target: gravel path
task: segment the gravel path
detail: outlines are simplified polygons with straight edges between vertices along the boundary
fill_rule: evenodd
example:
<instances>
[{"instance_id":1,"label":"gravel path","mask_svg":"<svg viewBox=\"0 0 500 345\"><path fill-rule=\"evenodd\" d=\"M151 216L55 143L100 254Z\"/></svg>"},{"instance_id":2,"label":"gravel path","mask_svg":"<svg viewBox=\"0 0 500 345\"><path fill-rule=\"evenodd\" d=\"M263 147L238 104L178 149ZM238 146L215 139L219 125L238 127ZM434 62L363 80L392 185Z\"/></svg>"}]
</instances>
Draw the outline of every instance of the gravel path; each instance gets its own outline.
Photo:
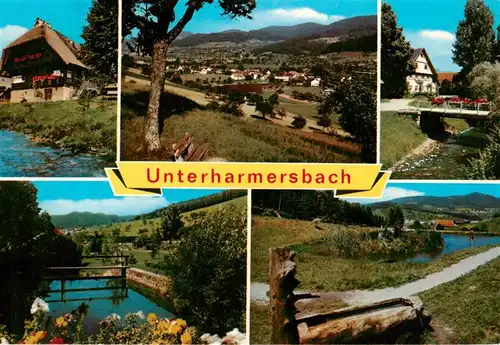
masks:
<instances>
[{"instance_id":1,"label":"gravel path","mask_svg":"<svg viewBox=\"0 0 500 345\"><path fill-rule=\"evenodd\" d=\"M395 298L412 296L456 279L499 257L500 257L500 247L496 247L487 251L467 258L446 268L439 272L431 274L422 279L394 288L389 288L373 290L358 290L343 292L334 292L314 293L324 298L341 299L346 303L350 305L361 305ZM268 299L267 295L268 285L263 283L252 283L251 288L251 300L260 303L267 303ZM299 290L294 293L304 293Z\"/></svg>"}]
</instances>

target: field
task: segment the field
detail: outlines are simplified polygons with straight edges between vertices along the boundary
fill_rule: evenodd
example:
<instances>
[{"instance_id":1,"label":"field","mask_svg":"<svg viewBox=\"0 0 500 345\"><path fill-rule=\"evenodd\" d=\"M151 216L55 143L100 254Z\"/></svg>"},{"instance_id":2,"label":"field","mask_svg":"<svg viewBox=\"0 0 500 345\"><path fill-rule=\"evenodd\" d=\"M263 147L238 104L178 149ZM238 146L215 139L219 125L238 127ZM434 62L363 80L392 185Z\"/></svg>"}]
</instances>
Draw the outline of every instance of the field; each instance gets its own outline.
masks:
<instances>
[{"instance_id":1,"label":"field","mask_svg":"<svg viewBox=\"0 0 500 345\"><path fill-rule=\"evenodd\" d=\"M409 116L398 116L393 112L381 112L381 126L380 130L381 152L381 161L385 168L389 168L398 162L424 142L427 138L425 134L417 127L415 122Z\"/></svg>"},{"instance_id":2,"label":"field","mask_svg":"<svg viewBox=\"0 0 500 345\"><path fill-rule=\"evenodd\" d=\"M114 228L119 228L122 235L131 236L137 236L141 228L147 229L151 234L151 231L156 229L160 224L162 220L161 218L156 218L152 219L147 219L128 222L124 222L110 225L102 227L97 227L88 230L96 233L96 231L103 232L110 231ZM226 202L195 210L188 212L182 214L183 221L186 222L188 221L191 214L195 212L212 212L222 207L228 207L241 208L247 206L247 197L240 197Z\"/></svg>"},{"instance_id":3,"label":"field","mask_svg":"<svg viewBox=\"0 0 500 345\"><path fill-rule=\"evenodd\" d=\"M356 289L372 289L398 286L422 278L431 273L437 272L450 265L456 263L469 256L490 249L487 246L453 253L425 264L400 261L392 263L383 263L375 260L361 259L345 259L329 256L319 252L310 251L306 243L314 240L321 239L330 230L346 228L342 225L328 224L321 224L326 230L317 230L312 222L263 217L253 217L252 224L252 248L251 281L256 282L267 282L268 248L294 245L294 249L297 253L296 258L298 269L297 277L301 283L298 289L309 291L346 291ZM368 228L354 227L348 227L354 230L363 231Z\"/></svg>"},{"instance_id":4,"label":"field","mask_svg":"<svg viewBox=\"0 0 500 345\"><path fill-rule=\"evenodd\" d=\"M301 131L274 124L267 120L253 119L241 119L230 115L209 111L204 111L190 101L181 101L173 108L165 109L166 114L162 114L163 122L163 130L161 138L163 147L170 148L188 132L192 134L195 143L209 143L208 159L242 162L308 162L351 163L360 161L360 149L359 145L346 140L324 134ZM153 156L148 153L144 143L145 109L141 106L145 103L136 102L133 106L141 108L137 109L131 108L124 104L122 108L122 159L133 160L169 159L171 154L168 149L158 155ZM175 104L175 100L169 104Z\"/></svg>"},{"instance_id":5,"label":"field","mask_svg":"<svg viewBox=\"0 0 500 345\"><path fill-rule=\"evenodd\" d=\"M47 145L67 148L75 153L97 153L105 156L110 160L114 161L116 156L116 126L117 102L104 100L92 103L89 109L84 112L80 108L78 101L68 101L16 104L0 104L0 128L24 133L32 136L34 140Z\"/></svg>"},{"instance_id":6,"label":"field","mask_svg":"<svg viewBox=\"0 0 500 345\"><path fill-rule=\"evenodd\" d=\"M495 260L452 282L445 284L423 293L420 296L433 318L433 326L436 331L434 336L440 343L453 344L489 344L500 343L500 320L497 315L500 305L500 259Z\"/></svg>"}]
</instances>

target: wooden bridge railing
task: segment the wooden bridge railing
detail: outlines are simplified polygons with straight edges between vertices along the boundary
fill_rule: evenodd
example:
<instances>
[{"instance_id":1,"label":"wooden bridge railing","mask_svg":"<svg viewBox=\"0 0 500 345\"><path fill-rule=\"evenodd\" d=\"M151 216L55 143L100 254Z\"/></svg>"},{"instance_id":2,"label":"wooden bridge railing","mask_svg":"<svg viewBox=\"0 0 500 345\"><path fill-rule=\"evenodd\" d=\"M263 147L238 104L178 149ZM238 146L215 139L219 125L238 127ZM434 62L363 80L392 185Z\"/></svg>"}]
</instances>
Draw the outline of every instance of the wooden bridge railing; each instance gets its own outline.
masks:
<instances>
[{"instance_id":1,"label":"wooden bridge railing","mask_svg":"<svg viewBox=\"0 0 500 345\"><path fill-rule=\"evenodd\" d=\"M83 256L82 259L109 259L116 258L123 262L119 265L78 266L65 266L49 267L45 269L45 275L42 280L51 281L61 281L61 288L59 289L50 290L49 293L61 293L61 299L57 301L53 300L49 302L68 301L93 300L98 299L122 298L127 297L128 291L126 285L127 269L131 267L128 266L128 260L129 256L105 255L96 255L94 256ZM120 290L124 291L124 296L101 298L103 297L88 298L66 299L65 294L70 292L101 291L106 290ZM82 280L117 280L122 283L118 286L95 287L89 288L65 288L67 281L80 281ZM119 270L121 274L104 275L82 276L80 273L87 270L88 271L96 270L111 271Z\"/></svg>"}]
</instances>

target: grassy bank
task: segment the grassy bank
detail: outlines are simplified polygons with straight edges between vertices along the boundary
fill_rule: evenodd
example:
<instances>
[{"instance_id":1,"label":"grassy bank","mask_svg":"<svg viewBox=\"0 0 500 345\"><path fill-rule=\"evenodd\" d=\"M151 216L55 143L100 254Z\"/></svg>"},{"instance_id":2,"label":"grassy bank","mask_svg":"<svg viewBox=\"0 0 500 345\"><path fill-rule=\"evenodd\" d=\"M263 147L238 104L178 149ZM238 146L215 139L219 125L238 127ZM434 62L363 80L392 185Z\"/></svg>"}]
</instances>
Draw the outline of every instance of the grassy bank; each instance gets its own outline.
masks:
<instances>
[{"instance_id":1,"label":"grassy bank","mask_svg":"<svg viewBox=\"0 0 500 345\"><path fill-rule=\"evenodd\" d=\"M427 137L417 126L410 116L399 116L394 112L381 112L381 127L380 131L381 135L381 161L385 168L389 168L402 159L425 141Z\"/></svg>"},{"instance_id":2,"label":"grassy bank","mask_svg":"<svg viewBox=\"0 0 500 345\"><path fill-rule=\"evenodd\" d=\"M437 272L472 255L485 251L490 247L480 247L457 252L432 261L428 263L413 263L401 261L390 263L384 263L373 260L363 259L344 259L312 251L304 251L297 254L296 261L298 268L297 277L301 283L298 289L317 291L344 291L356 289L372 289L398 286L422 278L431 273ZM260 217L254 217L252 223L252 252L251 279L255 282L267 282L268 248L275 247L289 246L304 243L323 238L327 231L323 230L317 230L312 222ZM331 230L346 228L340 225L327 224L323 226ZM363 231L363 228L350 227L354 230Z\"/></svg>"},{"instance_id":3,"label":"grassy bank","mask_svg":"<svg viewBox=\"0 0 500 345\"><path fill-rule=\"evenodd\" d=\"M83 153L104 155L110 160L115 160L116 144L116 121L117 101L105 101L93 103L87 111L83 112L77 101L68 101L16 104L0 104L0 129L17 131L28 135L41 144L70 150L74 153Z\"/></svg>"},{"instance_id":4,"label":"grassy bank","mask_svg":"<svg viewBox=\"0 0 500 345\"><path fill-rule=\"evenodd\" d=\"M423 293L420 296L433 318L435 333L434 337L441 343L479 344L484 343L491 344L500 342L500 320L498 316L498 311L500 307L500 259L495 260L452 282L445 284Z\"/></svg>"},{"instance_id":5,"label":"grassy bank","mask_svg":"<svg viewBox=\"0 0 500 345\"><path fill-rule=\"evenodd\" d=\"M195 144L208 143L209 150L207 159L214 158L230 161L245 162L313 162L346 163L360 162L360 146L349 141L324 134L306 132L277 125L267 120L253 119L243 119L221 113L202 110L192 102L170 94L163 96L169 98L168 107L162 108L161 115L163 131L161 137L162 145L165 149L155 156L150 155L147 151L144 139L144 133L147 93L130 96L134 101L129 101L126 94L123 98L122 115L122 159L133 160L170 159L172 145L183 137L186 132L191 132Z\"/></svg>"}]
</instances>

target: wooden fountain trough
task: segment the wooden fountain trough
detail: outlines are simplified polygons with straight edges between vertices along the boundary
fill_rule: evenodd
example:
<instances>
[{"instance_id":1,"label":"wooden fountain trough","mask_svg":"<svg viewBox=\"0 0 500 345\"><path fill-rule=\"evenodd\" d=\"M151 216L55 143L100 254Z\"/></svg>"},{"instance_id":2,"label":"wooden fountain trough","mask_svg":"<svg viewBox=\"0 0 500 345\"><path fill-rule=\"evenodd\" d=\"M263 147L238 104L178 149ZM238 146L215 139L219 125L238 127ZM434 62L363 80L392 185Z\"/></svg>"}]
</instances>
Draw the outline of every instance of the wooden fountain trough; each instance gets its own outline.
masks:
<instances>
[{"instance_id":1,"label":"wooden fountain trough","mask_svg":"<svg viewBox=\"0 0 500 345\"><path fill-rule=\"evenodd\" d=\"M422 301L418 297L404 298L399 298L358 306L345 308L326 313L317 313L295 317L298 311L295 305L296 301L320 297L312 294L294 294L293 291L300 282L295 278L296 268L294 261L294 252L288 249L278 248L271 248L269 254L270 307L271 313L272 330L271 343L276 344L352 344L395 343L418 343L420 336L430 323L431 318L424 308Z\"/></svg>"}]
</instances>

